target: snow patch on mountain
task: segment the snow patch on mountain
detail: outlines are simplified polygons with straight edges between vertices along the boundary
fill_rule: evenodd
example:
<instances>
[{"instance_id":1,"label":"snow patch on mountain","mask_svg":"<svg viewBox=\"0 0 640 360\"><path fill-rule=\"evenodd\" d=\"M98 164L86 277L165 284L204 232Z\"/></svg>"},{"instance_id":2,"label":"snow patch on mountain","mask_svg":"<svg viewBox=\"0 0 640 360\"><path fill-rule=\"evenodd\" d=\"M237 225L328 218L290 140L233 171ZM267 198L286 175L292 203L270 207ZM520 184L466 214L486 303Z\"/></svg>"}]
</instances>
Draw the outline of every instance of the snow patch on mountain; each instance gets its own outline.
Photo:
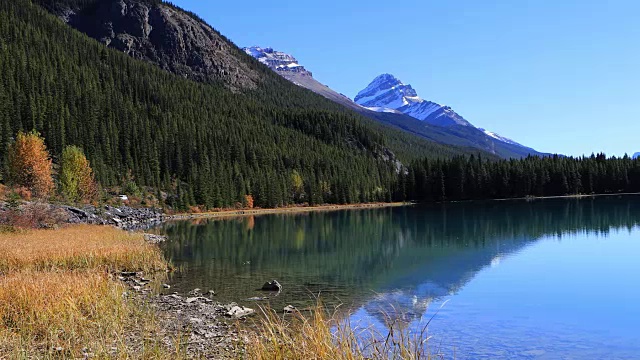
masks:
<instances>
[{"instance_id":1,"label":"snow patch on mountain","mask_svg":"<svg viewBox=\"0 0 640 360\"><path fill-rule=\"evenodd\" d=\"M406 114L415 118L422 119L426 119L433 114L443 108L443 106L439 104L431 102L427 102L424 106L418 106L410 107L406 113Z\"/></svg>"},{"instance_id":2,"label":"snow patch on mountain","mask_svg":"<svg viewBox=\"0 0 640 360\"><path fill-rule=\"evenodd\" d=\"M392 113L403 114L399 111L394 109L389 108L375 107L367 107L367 109L372 111L379 112Z\"/></svg>"},{"instance_id":3,"label":"snow patch on mountain","mask_svg":"<svg viewBox=\"0 0 640 360\"><path fill-rule=\"evenodd\" d=\"M489 136L493 138L509 144L517 145L522 146L522 145L508 138L502 136L494 132L489 131L484 129L479 129Z\"/></svg>"}]
</instances>

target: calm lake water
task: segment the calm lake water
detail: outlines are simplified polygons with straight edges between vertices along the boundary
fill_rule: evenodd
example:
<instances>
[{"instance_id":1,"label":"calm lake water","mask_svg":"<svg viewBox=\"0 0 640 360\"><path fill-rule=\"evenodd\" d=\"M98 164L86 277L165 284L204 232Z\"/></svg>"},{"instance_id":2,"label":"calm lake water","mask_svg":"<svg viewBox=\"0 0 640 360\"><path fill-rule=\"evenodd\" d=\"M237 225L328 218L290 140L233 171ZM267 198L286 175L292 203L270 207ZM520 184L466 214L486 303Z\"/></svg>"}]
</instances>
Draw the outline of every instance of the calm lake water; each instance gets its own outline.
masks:
<instances>
[{"instance_id":1,"label":"calm lake water","mask_svg":"<svg viewBox=\"0 0 640 360\"><path fill-rule=\"evenodd\" d=\"M352 322L363 327L372 326L382 332L385 328L384 313L407 321L412 329L419 330L433 317L429 330L431 348L455 359L640 359L640 196L554 199L530 201L499 201L288 215L274 215L238 219L172 223L164 228L171 240L164 245L165 254L181 269L169 279L175 291L185 292L195 288L216 290L219 301L235 301L247 306L256 306L256 302L246 299L269 295L256 290L267 280L278 279L284 286L284 292L268 301L277 310L291 303L300 308L314 304L313 296L319 294L325 303L332 305L341 303L353 311Z\"/></svg>"}]
</instances>

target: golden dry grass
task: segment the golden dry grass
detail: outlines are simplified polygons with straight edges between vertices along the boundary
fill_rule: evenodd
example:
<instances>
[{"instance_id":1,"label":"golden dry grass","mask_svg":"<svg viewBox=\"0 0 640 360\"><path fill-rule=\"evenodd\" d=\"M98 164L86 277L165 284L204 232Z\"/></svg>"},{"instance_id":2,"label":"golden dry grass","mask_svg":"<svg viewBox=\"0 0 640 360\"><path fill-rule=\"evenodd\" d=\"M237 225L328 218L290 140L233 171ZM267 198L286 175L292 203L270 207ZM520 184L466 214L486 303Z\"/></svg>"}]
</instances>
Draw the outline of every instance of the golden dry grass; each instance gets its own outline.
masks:
<instances>
[{"instance_id":1,"label":"golden dry grass","mask_svg":"<svg viewBox=\"0 0 640 360\"><path fill-rule=\"evenodd\" d=\"M11 358L82 358L84 353L90 353L97 358L144 359L148 358L165 359L181 358L182 354L168 352L155 332L157 328L153 313L134 301L123 296L124 287L109 278L108 274L95 271L67 272L43 272L21 271L0 278L0 353Z\"/></svg>"},{"instance_id":2,"label":"golden dry grass","mask_svg":"<svg viewBox=\"0 0 640 360\"><path fill-rule=\"evenodd\" d=\"M0 234L0 359L51 359L82 358L86 352L92 354L93 358L134 359L171 359L184 358L184 354L169 351L161 340L154 312L137 299L126 296L126 289L121 283L113 280L112 271L145 271L164 270L168 267L158 248L145 242L142 235L129 233L109 227L83 225L56 230L30 230L13 233Z\"/></svg>"},{"instance_id":3,"label":"golden dry grass","mask_svg":"<svg viewBox=\"0 0 640 360\"><path fill-rule=\"evenodd\" d=\"M0 273L22 270L36 270L40 271L93 269L99 268L109 271L142 271L149 272L166 269L167 265L157 247L146 243L141 234L128 233L111 227L84 225L80 225L56 230L33 230L16 233L8 233L0 234Z\"/></svg>"},{"instance_id":4,"label":"golden dry grass","mask_svg":"<svg viewBox=\"0 0 640 360\"><path fill-rule=\"evenodd\" d=\"M118 332L123 319L131 311L124 302L122 296L122 288L114 282L110 282L106 274L91 272L74 273L58 272L32 272L28 271L9 274L0 279L0 324L3 329L4 350L47 353L58 351L54 349L60 347L65 351L78 353L84 347L94 343L108 343L113 341L112 334ZM21 349L6 349L10 345L19 346Z\"/></svg>"},{"instance_id":5,"label":"golden dry grass","mask_svg":"<svg viewBox=\"0 0 640 360\"><path fill-rule=\"evenodd\" d=\"M397 359L426 359L441 358L440 354L431 354L428 347L428 338L425 327L420 333L413 333L401 323L388 321L389 334L379 334L370 329L360 329L353 327L346 316L341 316L337 311L330 315L319 303L316 308L306 313L298 312L291 314L279 315L268 309L262 309L262 317L256 325L257 331L252 333L247 344L247 358L255 360L316 359L353 360L378 359L382 360Z\"/></svg>"}]
</instances>

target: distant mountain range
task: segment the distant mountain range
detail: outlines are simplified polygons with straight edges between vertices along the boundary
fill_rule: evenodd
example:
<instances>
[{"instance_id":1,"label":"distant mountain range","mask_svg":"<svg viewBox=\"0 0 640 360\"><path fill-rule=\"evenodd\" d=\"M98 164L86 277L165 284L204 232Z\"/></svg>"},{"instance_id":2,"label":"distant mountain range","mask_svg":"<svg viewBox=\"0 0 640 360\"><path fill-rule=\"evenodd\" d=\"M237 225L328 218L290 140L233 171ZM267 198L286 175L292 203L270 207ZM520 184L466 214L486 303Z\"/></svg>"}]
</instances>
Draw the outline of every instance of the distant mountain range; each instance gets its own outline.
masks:
<instances>
[{"instance_id":1,"label":"distant mountain range","mask_svg":"<svg viewBox=\"0 0 640 360\"><path fill-rule=\"evenodd\" d=\"M249 54L291 82L315 92L331 100L348 107L378 121L392 125L425 138L445 144L477 148L505 158L513 158L544 154L491 131L475 127L450 107L420 98L415 90L390 74L383 74L377 77L363 90L359 92L353 101L348 97L317 81L311 72L299 63L292 55L266 47L253 46L242 49Z\"/></svg>"},{"instance_id":2,"label":"distant mountain range","mask_svg":"<svg viewBox=\"0 0 640 360\"><path fill-rule=\"evenodd\" d=\"M640 152L636 152L633 156L633 159L640 158Z\"/></svg>"},{"instance_id":3,"label":"distant mountain range","mask_svg":"<svg viewBox=\"0 0 640 360\"><path fill-rule=\"evenodd\" d=\"M268 68L295 84L312 91L340 105L344 106L380 123L385 124L430 141L433 145L425 143L408 145L406 140L402 139L404 151L418 154L417 147L433 147L442 152L481 153L485 152L503 158L519 158L531 154L540 155L536 151L493 133L476 128L451 108L420 99L412 88L390 75L379 76L358 98L365 106L315 80L313 74L295 59L292 55L269 48L255 47L239 49L221 34L192 13L186 12L169 4L152 0L67 0L63 1L45 0L35 0L68 24L108 46L119 50L135 58L154 64L163 69L192 80L224 85L235 93L265 88ZM398 103L376 96L375 90L384 91L386 86L394 89L386 95L395 98ZM253 65L246 53L266 66ZM269 84L279 89L287 88L268 80ZM375 97L364 101L366 93ZM391 129L385 128L385 132L390 133Z\"/></svg>"}]
</instances>

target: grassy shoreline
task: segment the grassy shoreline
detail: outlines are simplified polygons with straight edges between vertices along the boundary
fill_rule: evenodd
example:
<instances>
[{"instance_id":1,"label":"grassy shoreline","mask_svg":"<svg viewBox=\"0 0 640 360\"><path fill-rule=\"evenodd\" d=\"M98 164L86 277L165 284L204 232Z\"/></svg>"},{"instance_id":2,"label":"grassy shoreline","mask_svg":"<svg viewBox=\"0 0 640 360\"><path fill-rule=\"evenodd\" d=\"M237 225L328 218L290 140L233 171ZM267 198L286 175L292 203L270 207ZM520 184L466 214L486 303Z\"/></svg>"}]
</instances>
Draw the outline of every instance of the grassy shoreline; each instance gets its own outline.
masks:
<instances>
[{"instance_id":1,"label":"grassy shoreline","mask_svg":"<svg viewBox=\"0 0 640 360\"><path fill-rule=\"evenodd\" d=\"M153 312L128 293L126 287L115 278L114 274L120 271L144 271L148 273L166 270L168 265L157 247L146 242L141 234L128 233L111 227L81 225L52 230L24 230L17 233L0 233L0 353L11 358L113 358L142 359L146 358L171 359L177 357L162 348L159 339L154 338L156 326Z\"/></svg>"}]
</instances>

